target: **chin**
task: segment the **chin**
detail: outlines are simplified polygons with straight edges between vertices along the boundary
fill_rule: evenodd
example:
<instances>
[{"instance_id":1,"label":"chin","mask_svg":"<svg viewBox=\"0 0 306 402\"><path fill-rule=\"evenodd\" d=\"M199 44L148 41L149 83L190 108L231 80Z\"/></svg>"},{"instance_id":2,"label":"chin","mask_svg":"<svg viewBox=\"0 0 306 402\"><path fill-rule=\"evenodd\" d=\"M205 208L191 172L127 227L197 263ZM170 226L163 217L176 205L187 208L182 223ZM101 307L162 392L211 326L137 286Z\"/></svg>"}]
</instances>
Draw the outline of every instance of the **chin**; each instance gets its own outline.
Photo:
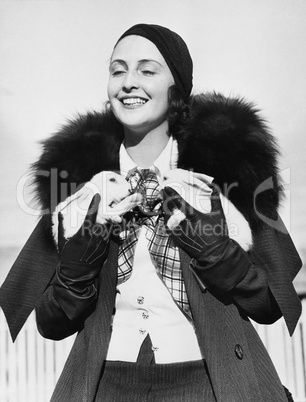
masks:
<instances>
[{"instance_id":1,"label":"chin","mask_svg":"<svg viewBox=\"0 0 306 402\"><path fill-rule=\"evenodd\" d=\"M127 116L118 115L120 116L116 116L118 121L122 124L124 128L130 131L140 132L147 132L152 130L155 126L155 125L148 121L141 118L137 118L136 116L131 116L125 117Z\"/></svg>"},{"instance_id":2,"label":"chin","mask_svg":"<svg viewBox=\"0 0 306 402\"><path fill-rule=\"evenodd\" d=\"M118 121L122 124L124 128L130 131L134 131L137 133L142 133L151 131L164 124L167 120L165 115L151 116L151 119L148 118L148 112L144 109L123 110L119 110L113 109L114 114Z\"/></svg>"},{"instance_id":3,"label":"chin","mask_svg":"<svg viewBox=\"0 0 306 402\"><path fill-rule=\"evenodd\" d=\"M140 116L138 111L134 110L130 110L132 111L114 111L115 116L120 123L125 127L129 128L141 126L141 125L145 124L145 119L144 121L143 116Z\"/></svg>"}]
</instances>

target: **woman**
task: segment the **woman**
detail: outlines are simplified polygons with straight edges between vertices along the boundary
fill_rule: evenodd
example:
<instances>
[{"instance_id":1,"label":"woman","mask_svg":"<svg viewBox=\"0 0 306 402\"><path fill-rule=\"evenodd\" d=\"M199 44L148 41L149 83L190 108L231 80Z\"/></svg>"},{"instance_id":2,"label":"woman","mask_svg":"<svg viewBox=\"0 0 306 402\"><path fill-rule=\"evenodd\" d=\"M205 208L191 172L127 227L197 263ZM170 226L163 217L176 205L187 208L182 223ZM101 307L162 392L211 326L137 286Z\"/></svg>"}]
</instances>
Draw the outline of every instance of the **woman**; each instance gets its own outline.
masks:
<instances>
[{"instance_id":1,"label":"woman","mask_svg":"<svg viewBox=\"0 0 306 402\"><path fill-rule=\"evenodd\" d=\"M176 33L157 25L137 24L124 33L116 44L111 58L108 89L109 107L103 112L80 117L45 142L43 155L35 165L38 194L44 214L1 289L1 301L14 339L31 310L36 307L38 330L46 338L61 339L78 331L76 340L53 395L52 401L244 401L286 401L287 397L271 361L249 319L268 325L283 316L292 335L300 313L300 302L291 283L301 265L301 261L277 213L281 187L277 180L276 149L274 140L251 105L238 99L228 99L216 94L192 96L192 61L185 42ZM249 229L249 245L232 235L227 205L234 204Z\"/></svg>"}]
</instances>

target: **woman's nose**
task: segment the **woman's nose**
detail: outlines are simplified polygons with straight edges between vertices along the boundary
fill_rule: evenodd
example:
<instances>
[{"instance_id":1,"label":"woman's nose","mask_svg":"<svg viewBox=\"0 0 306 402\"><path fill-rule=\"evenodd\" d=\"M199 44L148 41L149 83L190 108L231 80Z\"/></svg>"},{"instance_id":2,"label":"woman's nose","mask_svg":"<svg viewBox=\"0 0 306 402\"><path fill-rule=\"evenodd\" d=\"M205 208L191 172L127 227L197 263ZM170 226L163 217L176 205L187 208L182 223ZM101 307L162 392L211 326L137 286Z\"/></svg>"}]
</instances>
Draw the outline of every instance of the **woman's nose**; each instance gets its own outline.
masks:
<instances>
[{"instance_id":1,"label":"woman's nose","mask_svg":"<svg viewBox=\"0 0 306 402\"><path fill-rule=\"evenodd\" d=\"M125 74L125 78L122 84L122 89L127 92L129 92L133 90L133 89L137 89L139 87L139 83L136 74L132 72L128 72Z\"/></svg>"}]
</instances>

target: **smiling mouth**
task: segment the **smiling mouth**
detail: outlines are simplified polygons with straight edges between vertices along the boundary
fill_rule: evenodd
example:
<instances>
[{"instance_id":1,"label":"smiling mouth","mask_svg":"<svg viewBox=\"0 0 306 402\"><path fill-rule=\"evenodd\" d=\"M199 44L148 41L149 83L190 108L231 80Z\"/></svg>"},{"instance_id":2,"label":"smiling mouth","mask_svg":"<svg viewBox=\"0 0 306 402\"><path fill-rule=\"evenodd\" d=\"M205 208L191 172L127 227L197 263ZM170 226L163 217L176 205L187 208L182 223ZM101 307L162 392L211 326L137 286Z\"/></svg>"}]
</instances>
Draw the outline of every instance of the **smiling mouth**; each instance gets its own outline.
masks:
<instances>
[{"instance_id":1,"label":"smiling mouth","mask_svg":"<svg viewBox=\"0 0 306 402\"><path fill-rule=\"evenodd\" d=\"M139 106L144 105L147 101L147 100L140 98L136 97L134 98L124 98L120 101L126 106Z\"/></svg>"}]
</instances>

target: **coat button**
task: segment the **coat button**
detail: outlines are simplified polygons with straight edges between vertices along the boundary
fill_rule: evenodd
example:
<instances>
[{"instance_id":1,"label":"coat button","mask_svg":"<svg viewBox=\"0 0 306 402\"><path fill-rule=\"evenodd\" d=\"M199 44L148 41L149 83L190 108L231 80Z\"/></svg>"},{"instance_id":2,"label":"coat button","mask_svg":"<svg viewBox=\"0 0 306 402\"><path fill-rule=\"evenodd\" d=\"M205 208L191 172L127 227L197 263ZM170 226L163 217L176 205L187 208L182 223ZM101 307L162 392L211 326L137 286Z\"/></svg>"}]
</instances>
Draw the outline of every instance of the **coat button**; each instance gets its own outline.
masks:
<instances>
[{"instance_id":1,"label":"coat button","mask_svg":"<svg viewBox=\"0 0 306 402\"><path fill-rule=\"evenodd\" d=\"M238 359L242 360L243 358L244 353L243 350L242 346L240 344L236 344L235 347L235 353Z\"/></svg>"}]
</instances>

